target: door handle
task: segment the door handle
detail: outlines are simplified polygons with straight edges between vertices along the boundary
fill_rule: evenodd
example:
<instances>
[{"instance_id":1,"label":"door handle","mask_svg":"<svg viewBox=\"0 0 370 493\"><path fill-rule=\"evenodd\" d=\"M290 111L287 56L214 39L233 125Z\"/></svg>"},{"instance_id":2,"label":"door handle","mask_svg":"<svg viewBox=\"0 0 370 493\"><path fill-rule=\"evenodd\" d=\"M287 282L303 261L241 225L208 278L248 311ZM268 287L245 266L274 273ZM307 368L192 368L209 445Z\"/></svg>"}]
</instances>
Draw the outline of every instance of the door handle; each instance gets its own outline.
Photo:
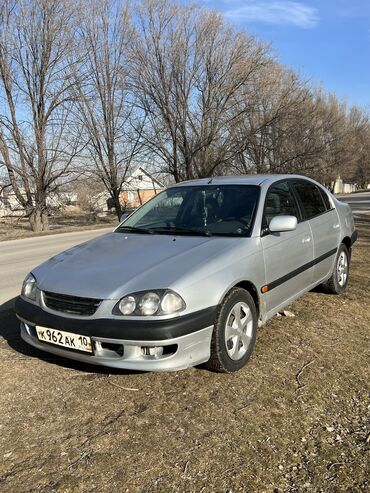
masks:
<instances>
[{"instance_id":1,"label":"door handle","mask_svg":"<svg viewBox=\"0 0 370 493\"><path fill-rule=\"evenodd\" d=\"M333 227L333 229L337 229L341 226L338 224L334 224Z\"/></svg>"},{"instance_id":2,"label":"door handle","mask_svg":"<svg viewBox=\"0 0 370 493\"><path fill-rule=\"evenodd\" d=\"M303 244L308 243L311 241L311 236L308 235L306 236L303 238L302 237L302 242Z\"/></svg>"}]
</instances>

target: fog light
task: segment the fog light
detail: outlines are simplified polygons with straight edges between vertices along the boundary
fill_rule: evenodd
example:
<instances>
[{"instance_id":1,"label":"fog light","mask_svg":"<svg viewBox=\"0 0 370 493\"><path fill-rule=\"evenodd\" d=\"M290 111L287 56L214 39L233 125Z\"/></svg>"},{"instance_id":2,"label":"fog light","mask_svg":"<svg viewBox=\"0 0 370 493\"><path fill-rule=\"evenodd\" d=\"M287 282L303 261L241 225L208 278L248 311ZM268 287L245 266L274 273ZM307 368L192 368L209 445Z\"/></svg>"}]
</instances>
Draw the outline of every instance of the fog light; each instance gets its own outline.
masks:
<instances>
[{"instance_id":1,"label":"fog light","mask_svg":"<svg viewBox=\"0 0 370 493\"><path fill-rule=\"evenodd\" d=\"M158 357L162 355L163 355L163 347L154 347L144 346L140 348L142 352L145 356L151 356Z\"/></svg>"}]
</instances>

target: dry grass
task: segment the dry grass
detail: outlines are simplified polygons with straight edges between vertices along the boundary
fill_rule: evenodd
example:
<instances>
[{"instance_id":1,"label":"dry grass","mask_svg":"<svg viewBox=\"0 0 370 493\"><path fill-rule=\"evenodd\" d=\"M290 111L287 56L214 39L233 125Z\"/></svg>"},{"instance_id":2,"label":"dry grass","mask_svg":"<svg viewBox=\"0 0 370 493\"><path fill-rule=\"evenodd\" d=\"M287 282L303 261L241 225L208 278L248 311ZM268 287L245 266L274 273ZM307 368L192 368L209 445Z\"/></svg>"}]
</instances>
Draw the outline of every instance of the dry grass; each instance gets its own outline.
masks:
<instances>
[{"instance_id":1,"label":"dry grass","mask_svg":"<svg viewBox=\"0 0 370 493\"><path fill-rule=\"evenodd\" d=\"M309 293L291 306L295 318L276 317L260 330L254 354L243 371L232 375L213 374L199 368L164 374L110 372L56 358L29 348L19 338L13 311L4 305L0 317L2 340L0 347L0 365L2 388L0 404L1 436L0 491L5 492L217 492L369 492L368 446L369 442L369 336L370 314L369 283L370 227L365 223L359 223L360 238L354 251L349 289L345 295L338 297L316 292Z\"/></svg>"},{"instance_id":2,"label":"dry grass","mask_svg":"<svg viewBox=\"0 0 370 493\"><path fill-rule=\"evenodd\" d=\"M116 216L112 214L105 217L98 217L91 215L79 213L72 213L61 216L52 216L49 218L50 230L42 233L35 233L31 230L29 222L26 218L20 217L16 217L0 218L0 241L10 240L38 236L44 236L52 234L95 229L103 228L112 225L112 227L117 225L118 221Z\"/></svg>"}]
</instances>

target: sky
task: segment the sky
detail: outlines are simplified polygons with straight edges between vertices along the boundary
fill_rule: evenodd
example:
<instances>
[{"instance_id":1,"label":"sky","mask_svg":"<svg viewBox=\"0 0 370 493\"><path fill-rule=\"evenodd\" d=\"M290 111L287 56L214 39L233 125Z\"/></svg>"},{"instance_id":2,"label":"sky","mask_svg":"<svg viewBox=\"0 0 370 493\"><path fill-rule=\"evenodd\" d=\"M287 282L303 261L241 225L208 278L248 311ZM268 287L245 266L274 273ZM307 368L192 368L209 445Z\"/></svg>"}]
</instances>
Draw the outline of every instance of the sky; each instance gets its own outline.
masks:
<instances>
[{"instance_id":1,"label":"sky","mask_svg":"<svg viewBox=\"0 0 370 493\"><path fill-rule=\"evenodd\" d=\"M317 84L322 83L326 90L335 93L350 104L362 106L370 109L370 0L217 0L198 0L198 4L221 11L232 22L271 45L273 52L282 63L297 70L305 79Z\"/></svg>"}]
</instances>

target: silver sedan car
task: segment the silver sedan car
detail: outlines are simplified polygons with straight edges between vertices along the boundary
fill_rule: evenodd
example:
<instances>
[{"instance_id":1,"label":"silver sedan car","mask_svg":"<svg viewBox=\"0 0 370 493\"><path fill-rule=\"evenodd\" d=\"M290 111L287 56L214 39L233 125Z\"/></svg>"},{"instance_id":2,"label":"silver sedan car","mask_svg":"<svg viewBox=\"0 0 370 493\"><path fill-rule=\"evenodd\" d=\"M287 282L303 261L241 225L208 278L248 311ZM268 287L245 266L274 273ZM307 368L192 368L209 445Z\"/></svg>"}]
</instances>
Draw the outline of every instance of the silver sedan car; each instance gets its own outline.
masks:
<instances>
[{"instance_id":1,"label":"silver sedan car","mask_svg":"<svg viewBox=\"0 0 370 493\"><path fill-rule=\"evenodd\" d=\"M45 351L83 362L134 370L176 370L205 363L209 369L222 372L233 372L243 367L252 353L258 327L306 292L321 284L328 293L340 294L347 288L351 250L357 236L350 207L337 200L319 183L299 175L255 175L249 176L207 178L175 184L159 194L128 217L112 232L63 252L34 269L25 279L21 294L16 303L16 313L21 322L21 336L29 344Z\"/></svg>"}]
</instances>

